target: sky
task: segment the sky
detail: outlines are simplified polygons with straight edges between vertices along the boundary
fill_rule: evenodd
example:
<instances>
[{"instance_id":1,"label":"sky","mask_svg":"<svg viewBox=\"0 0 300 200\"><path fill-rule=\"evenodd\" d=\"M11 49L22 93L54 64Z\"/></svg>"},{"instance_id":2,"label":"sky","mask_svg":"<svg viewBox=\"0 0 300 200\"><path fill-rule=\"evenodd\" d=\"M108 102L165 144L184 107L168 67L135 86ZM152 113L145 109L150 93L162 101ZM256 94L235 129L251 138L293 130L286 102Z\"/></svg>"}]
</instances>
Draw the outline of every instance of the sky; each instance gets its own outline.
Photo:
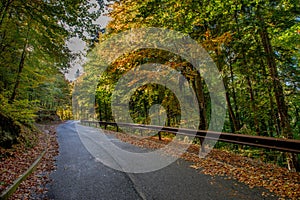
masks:
<instances>
[{"instance_id":1,"label":"sky","mask_svg":"<svg viewBox=\"0 0 300 200\"><path fill-rule=\"evenodd\" d=\"M84 42L78 38L71 38L67 43L67 45L72 52L76 53L80 53L80 52L85 54L85 42ZM81 61L78 59L71 63L72 67L73 68L69 69L69 72L65 74L65 76L68 80L73 81L75 80L75 75L78 68L81 74L83 72L83 68L82 65L84 64L84 60ZM95 24L97 24L101 25L101 28L105 28L110 19L110 18L106 16L104 14L98 18L95 22ZM94 0L89 1L94 3L97 1L95 0Z\"/></svg>"}]
</instances>

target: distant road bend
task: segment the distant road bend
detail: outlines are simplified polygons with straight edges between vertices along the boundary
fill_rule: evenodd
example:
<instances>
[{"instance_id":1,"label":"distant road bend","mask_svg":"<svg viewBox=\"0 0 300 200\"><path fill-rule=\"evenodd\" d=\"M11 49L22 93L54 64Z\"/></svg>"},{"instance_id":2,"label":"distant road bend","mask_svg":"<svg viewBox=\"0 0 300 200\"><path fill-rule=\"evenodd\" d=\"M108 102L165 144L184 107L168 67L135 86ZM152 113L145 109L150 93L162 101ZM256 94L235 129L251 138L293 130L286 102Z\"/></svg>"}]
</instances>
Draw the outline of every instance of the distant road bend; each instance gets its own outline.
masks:
<instances>
[{"instance_id":1,"label":"distant road bend","mask_svg":"<svg viewBox=\"0 0 300 200\"><path fill-rule=\"evenodd\" d=\"M224 199L241 200L268 199L278 199L274 197L262 197L261 194L266 190L259 188L250 189L249 187L242 183L237 182L233 180L226 180L220 177L213 177L205 175L194 169L189 167L191 163L179 159L178 161L165 168L154 172L135 174L122 172L109 168L93 157L86 149L82 143L79 134L82 134L76 130L76 126L83 128L88 132L92 132L96 129L79 125L77 121L68 121L57 128L60 155L57 158L57 170L50 175L53 180L49 186L48 198L65 200L69 199L76 200L82 199L86 200L93 199L109 200L142 199L154 199L161 200L176 199L180 200L199 199L209 199L213 200ZM134 146L120 141L112 136L107 136L115 143L126 150L135 151L141 150ZM98 145L91 135L89 138L91 145ZM110 156L108 152L104 151L99 153L105 156Z\"/></svg>"}]
</instances>

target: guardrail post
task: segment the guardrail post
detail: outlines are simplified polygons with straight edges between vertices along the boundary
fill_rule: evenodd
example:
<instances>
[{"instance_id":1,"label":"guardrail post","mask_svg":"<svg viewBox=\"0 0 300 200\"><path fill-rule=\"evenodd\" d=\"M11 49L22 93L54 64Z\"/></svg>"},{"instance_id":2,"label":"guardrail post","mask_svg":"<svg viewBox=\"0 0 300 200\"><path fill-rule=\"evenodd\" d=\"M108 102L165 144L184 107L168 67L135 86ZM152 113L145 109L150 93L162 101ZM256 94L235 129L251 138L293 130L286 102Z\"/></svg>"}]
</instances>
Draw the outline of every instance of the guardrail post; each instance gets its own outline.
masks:
<instances>
[{"instance_id":1,"label":"guardrail post","mask_svg":"<svg viewBox=\"0 0 300 200\"><path fill-rule=\"evenodd\" d=\"M126 123L121 123L120 126L130 127L134 129L138 129L163 130L158 132L158 136L159 140L162 140L161 132L167 132L175 134L179 132L181 135L192 136L195 131L197 132L195 137L200 139L201 152L205 152L204 143L204 138L211 140L215 140L223 142L236 144L239 145L244 145L251 146L259 148L271 149L280 151L293 153L300 154L300 140L268 137L237 134L220 132L215 132L204 130L181 129L181 130L177 128L167 127L148 125L132 124ZM104 126L106 130L108 125L117 126L117 131L119 131L119 126L115 123L98 121L100 127ZM81 123L84 124L90 124L90 122L86 120L82 120ZM92 123L97 123L96 121ZM209 133L209 135L206 134Z\"/></svg>"},{"instance_id":2,"label":"guardrail post","mask_svg":"<svg viewBox=\"0 0 300 200\"><path fill-rule=\"evenodd\" d=\"M161 142L162 139L160 130L158 133L158 137Z\"/></svg>"},{"instance_id":3,"label":"guardrail post","mask_svg":"<svg viewBox=\"0 0 300 200\"><path fill-rule=\"evenodd\" d=\"M201 153L205 153L204 143L203 145L204 142L204 139L203 138L199 138L200 140L201 149Z\"/></svg>"}]
</instances>

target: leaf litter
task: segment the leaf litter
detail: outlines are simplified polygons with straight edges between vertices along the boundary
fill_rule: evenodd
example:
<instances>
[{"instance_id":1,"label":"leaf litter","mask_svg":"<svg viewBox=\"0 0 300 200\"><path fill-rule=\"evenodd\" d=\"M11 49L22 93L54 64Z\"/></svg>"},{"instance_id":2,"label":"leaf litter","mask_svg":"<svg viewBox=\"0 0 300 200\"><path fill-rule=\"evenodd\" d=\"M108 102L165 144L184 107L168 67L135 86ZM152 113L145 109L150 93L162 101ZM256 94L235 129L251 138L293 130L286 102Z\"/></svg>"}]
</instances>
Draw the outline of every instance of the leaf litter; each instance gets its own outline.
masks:
<instances>
[{"instance_id":1,"label":"leaf litter","mask_svg":"<svg viewBox=\"0 0 300 200\"><path fill-rule=\"evenodd\" d=\"M227 179L234 179L247 185L251 188L258 187L263 187L275 194L281 199L290 199L295 200L300 199L300 172L291 172L287 169L274 164L266 163L256 159L249 158L227 151L214 149L204 158L199 158L199 145L193 144L188 144L190 145L187 151L182 154L181 158L188 161L194 162L190 167L198 170L205 174L213 176L223 176ZM166 146L171 140L170 138L164 138L160 141L157 137L140 137L140 136L121 133L106 130L103 132L114 135L120 140L142 148L158 149ZM263 192L261 196L265 197L273 194ZM172 149L165 151L168 155L172 155ZM184 145L183 142L178 142L178 145Z\"/></svg>"},{"instance_id":2,"label":"leaf litter","mask_svg":"<svg viewBox=\"0 0 300 200\"><path fill-rule=\"evenodd\" d=\"M14 193L9 199L13 200L17 199L21 199L25 200L30 199L47 199L46 195L47 191L46 184L50 182L49 174L55 169L55 156L58 155L58 143L56 137L56 128L57 124L54 123L49 125L45 125L37 124L38 129L42 132L36 133L38 136L38 140L34 147L30 148L20 144L16 145L11 149L0 149L1 156L0 173L0 194L11 185L13 184L13 182L25 172L41 154L45 150L47 150L41 161L38 165L36 170L30 175L20 184L18 188Z\"/></svg>"},{"instance_id":3,"label":"leaf litter","mask_svg":"<svg viewBox=\"0 0 300 200\"><path fill-rule=\"evenodd\" d=\"M214 149L204 158L199 158L199 145L191 144L186 152L182 154L181 158L194 163L189 166L207 175L216 176L223 176L227 179L234 179L247 185L251 188L258 187L262 187L279 196L279 199L290 199L295 200L300 198L300 174L297 172L290 172L285 168L280 167L274 164L265 163L261 161L241 156L230 152ZM58 155L58 144L55 130L57 125L39 125L39 128L45 132L40 135L38 144L32 148L25 148L20 146L16 146L11 150L0 149L1 157L0 172L0 192L3 192L15 180L29 168L31 164L35 161L46 147L47 151L37 168L26 180L22 182L16 192L12 195L10 199L47 199L47 191L46 184L51 181L49 177L50 173L55 169L55 156ZM158 149L166 146L172 140L169 138L164 138L160 141L155 137L143 137L110 131L105 130L105 133L114 135L120 140L142 148ZM172 149L166 149L165 154L172 155ZM270 195L270 193L262 192L262 197ZM186 145L181 142L179 142L178 145Z\"/></svg>"}]
</instances>

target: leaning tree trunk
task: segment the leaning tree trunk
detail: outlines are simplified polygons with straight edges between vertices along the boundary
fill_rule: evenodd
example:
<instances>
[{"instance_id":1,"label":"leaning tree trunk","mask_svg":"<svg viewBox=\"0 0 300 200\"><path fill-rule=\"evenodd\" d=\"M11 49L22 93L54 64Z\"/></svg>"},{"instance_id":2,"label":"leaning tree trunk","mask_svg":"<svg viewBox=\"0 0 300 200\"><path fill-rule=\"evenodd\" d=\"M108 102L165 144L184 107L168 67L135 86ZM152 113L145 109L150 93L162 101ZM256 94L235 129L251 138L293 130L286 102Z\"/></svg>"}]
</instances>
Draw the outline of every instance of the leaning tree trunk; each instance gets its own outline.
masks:
<instances>
[{"instance_id":1,"label":"leaning tree trunk","mask_svg":"<svg viewBox=\"0 0 300 200\"><path fill-rule=\"evenodd\" d=\"M11 103L15 100L17 93L18 88L20 84L21 75L23 70L25 61L26 55L27 39L26 41L23 48L21 58L19 64L18 71L15 84L13 90L13 92L10 98L10 101Z\"/></svg>"},{"instance_id":2,"label":"leaning tree trunk","mask_svg":"<svg viewBox=\"0 0 300 200\"><path fill-rule=\"evenodd\" d=\"M280 82L275 60L273 52L273 48L271 44L269 36L264 20L261 15L258 15L258 19L260 20L261 26L259 29L259 33L263 47L265 52L267 64L269 69L273 84L273 88L274 92L280 120L280 124L282 132L283 135L290 139L293 139L292 129L291 128L288 115L288 109L285 102L283 88ZM297 154L287 153L287 159L288 167L290 171L300 171L300 167L297 160Z\"/></svg>"},{"instance_id":3,"label":"leaning tree trunk","mask_svg":"<svg viewBox=\"0 0 300 200\"><path fill-rule=\"evenodd\" d=\"M18 68L18 71L15 84L13 90L13 92L9 100L10 104L11 103L15 100L20 83L21 75L24 67L26 55L27 48L29 40L30 25L30 21L27 26L27 31L25 40L24 45L23 47L21 56Z\"/></svg>"}]
</instances>

